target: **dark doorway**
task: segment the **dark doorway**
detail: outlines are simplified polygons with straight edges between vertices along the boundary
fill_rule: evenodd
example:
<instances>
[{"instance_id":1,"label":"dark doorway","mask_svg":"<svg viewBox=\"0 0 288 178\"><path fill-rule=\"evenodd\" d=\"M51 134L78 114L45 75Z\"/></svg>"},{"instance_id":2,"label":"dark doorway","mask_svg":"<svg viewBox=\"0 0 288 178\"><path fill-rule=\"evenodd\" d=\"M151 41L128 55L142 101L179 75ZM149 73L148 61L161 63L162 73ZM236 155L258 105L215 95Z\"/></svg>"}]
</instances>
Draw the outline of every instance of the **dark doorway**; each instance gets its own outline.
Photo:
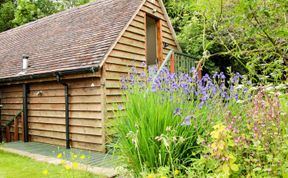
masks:
<instances>
[{"instance_id":1,"label":"dark doorway","mask_svg":"<svg viewBox=\"0 0 288 178\"><path fill-rule=\"evenodd\" d=\"M151 17L147 16L146 21L146 36L147 44L146 42L147 56L147 65L156 65L157 63L157 20Z\"/></svg>"}]
</instances>

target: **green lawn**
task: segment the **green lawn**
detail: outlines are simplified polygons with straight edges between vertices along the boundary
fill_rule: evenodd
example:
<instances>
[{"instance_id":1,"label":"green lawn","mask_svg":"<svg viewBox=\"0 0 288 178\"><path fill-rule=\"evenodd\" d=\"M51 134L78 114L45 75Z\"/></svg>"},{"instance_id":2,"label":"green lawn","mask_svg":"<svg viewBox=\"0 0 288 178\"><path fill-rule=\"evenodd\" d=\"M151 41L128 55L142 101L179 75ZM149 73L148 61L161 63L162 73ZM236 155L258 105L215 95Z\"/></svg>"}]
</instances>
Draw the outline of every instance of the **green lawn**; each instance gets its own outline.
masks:
<instances>
[{"instance_id":1,"label":"green lawn","mask_svg":"<svg viewBox=\"0 0 288 178\"><path fill-rule=\"evenodd\" d=\"M24 157L9 153L1 151L0 152L0 178L41 178L45 177L50 178L85 178L99 178L101 177L82 171L78 171L69 169L63 165L59 166L38 162L26 157Z\"/></svg>"}]
</instances>

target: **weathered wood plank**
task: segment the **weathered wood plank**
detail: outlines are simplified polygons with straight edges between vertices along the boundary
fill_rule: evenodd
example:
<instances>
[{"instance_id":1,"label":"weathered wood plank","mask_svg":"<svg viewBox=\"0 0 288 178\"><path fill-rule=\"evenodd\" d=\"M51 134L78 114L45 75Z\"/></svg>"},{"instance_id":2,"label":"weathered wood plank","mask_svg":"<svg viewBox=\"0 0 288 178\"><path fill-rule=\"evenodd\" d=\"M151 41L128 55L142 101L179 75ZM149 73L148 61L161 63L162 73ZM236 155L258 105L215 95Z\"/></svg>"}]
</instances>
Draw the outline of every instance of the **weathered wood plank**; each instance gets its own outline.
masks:
<instances>
[{"instance_id":1,"label":"weathered wood plank","mask_svg":"<svg viewBox=\"0 0 288 178\"><path fill-rule=\"evenodd\" d=\"M119 43L115 46L115 48L113 49L117 50L130 53L142 55L145 55L145 51L141 49L133 47L133 46L126 45Z\"/></svg>"},{"instance_id":2,"label":"weathered wood plank","mask_svg":"<svg viewBox=\"0 0 288 178\"><path fill-rule=\"evenodd\" d=\"M143 35L139 35L139 34L127 31L122 35L125 37L132 39L134 39L141 42L145 42L145 36Z\"/></svg>"},{"instance_id":3,"label":"weathered wood plank","mask_svg":"<svg viewBox=\"0 0 288 178\"><path fill-rule=\"evenodd\" d=\"M128 46L132 46L142 49L146 48L145 47L144 45L146 44L142 41L140 41L129 38L123 36L119 41L118 44L123 44Z\"/></svg>"},{"instance_id":4,"label":"weathered wood plank","mask_svg":"<svg viewBox=\"0 0 288 178\"><path fill-rule=\"evenodd\" d=\"M127 59L142 61L145 61L145 55L142 55L130 53L125 52L116 50L113 50L110 54L110 56L115 57Z\"/></svg>"}]
</instances>

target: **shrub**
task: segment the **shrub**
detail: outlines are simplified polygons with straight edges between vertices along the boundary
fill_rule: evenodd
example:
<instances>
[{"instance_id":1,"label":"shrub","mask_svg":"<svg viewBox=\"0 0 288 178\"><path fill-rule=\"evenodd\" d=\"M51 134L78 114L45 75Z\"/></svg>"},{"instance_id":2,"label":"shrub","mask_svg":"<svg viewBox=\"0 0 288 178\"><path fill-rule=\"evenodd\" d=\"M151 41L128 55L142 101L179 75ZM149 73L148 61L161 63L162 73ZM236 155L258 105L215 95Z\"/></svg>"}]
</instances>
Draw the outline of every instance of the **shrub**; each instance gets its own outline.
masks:
<instances>
[{"instance_id":1,"label":"shrub","mask_svg":"<svg viewBox=\"0 0 288 178\"><path fill-rule=\"evenodd\" d=\"M123 87L125 91L124 105L120 107L121 111L117 113L119 117L116 121L115 126L118 140L115 146L116 151L127 165L128 169L138 176L142 173L158 172L160 167L164 169L168 167L168 174L172 175L179 170L184 176L186 167L189 167L193 163L194 159L199 159L206 147L202 144L201 140L206 140L207 135L213 130L213 126L224 120L227 112L229 111L234 115L240 115L246 110L242 103L248 101L253 89L247 88L249 82L238 73L232 74L228 83L223 73L217 73L212 76L206 75L200 81L190 76L195 71L192 69L190 74L170 74L168 70L164 69L157 78L150 77L151 73L155 73L155 69L151 69L148 74L142 72L139 77L134 68L128 79L123 80Z\"/></svg>"},{"instance_id":2,"label":"shrub","mask_svg":"<svg viewBox=\"0 0 288 178\"><path fill-rule=\"evenodd\" d=\"M195 159L192 165L189 169L189 174L195 176L209 175L213 177L243 177L250 176L255 177L288 177L288 133L287 127L288 117L280 103L278 94L273 93L273 95L270 94L262 88L253 99L252 102L245 104L249 106L244 114L240 115L233 115L230 111L220 125L215 126L213 131L208 135L207 142L202 144L205 148L200 159ZM284 95L283 102L286 102L286 108L287 106L287 96Z\"/></svg>"}]
</instances>

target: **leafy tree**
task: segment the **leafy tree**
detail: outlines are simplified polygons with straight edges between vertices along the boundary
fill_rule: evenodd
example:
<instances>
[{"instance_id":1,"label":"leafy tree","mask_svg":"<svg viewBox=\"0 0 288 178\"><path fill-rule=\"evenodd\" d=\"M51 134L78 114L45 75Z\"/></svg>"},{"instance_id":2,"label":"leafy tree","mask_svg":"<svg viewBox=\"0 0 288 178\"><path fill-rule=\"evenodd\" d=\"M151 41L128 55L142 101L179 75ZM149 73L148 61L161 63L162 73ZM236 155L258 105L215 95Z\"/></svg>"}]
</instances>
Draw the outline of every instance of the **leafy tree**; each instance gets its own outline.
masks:
<instances>
[{"instance_id":1,"label":"leafy tree","mask_svg":"<svg viewBox=\"0 0 288 178\"><path fill-rule=\"evenodd\" d=\"M47 0L18 0L17 3L17 7L15 11L15 18L13 21L16 26L18 26L27 23L57 12L59 11L57 8L57 7L53 1Z\"/></svg>"},{"instance_id":2,"label":"leafy tree","mask_svg":"<svg viewBox=\"0 0 288 178\"><path fill-rule=\"evenodd\" d=\"M61 9L66 10L64 9L69 9L77 6L85 4L90 2L92 0L61 0L63 1L59 1L59 5Z\"/></svg>"},{"instance_id":3,"label":"leafy tree","mask_svg":"<svg viewBox=\"0 0 288 178\"><path fill-rule=\"evenodd\" d=\"M177 32L179 41L185 52L191 53L199 56L206 71L222 70L230 65L234 71L236 70L248 74L256 81L276 82L287 79L288 68L287 63L288 57L287 53L288 47L288 31L287 20L288 4L286 0L226 0L167 0L165 1L169 14L173 18L172 22Z\"/></svg>"},{"instance_id":4,"label":"leafy tree","mask_svg":"<svg viewBox=\"0 0 288 178\"><path fill-rule=\"evenodd\" d=\"M13 21L14 17L15 6L12 1L0 1L0 32L3 31L13 28L13 24L12 19Z\"/></svg>"},{"instance_id":5,"label":"leafy tree","mask_svg":"<svg viewBox=\"0 0 288 178\"><path fill-rule=\"evenodd\" d=\"M0 0L0 32L3 31L10 29L14 27L19 26L24 24L38 19L55 13L60 11L84 4L90 2L90 0L60 0L62 1L45 0Z\"/></svg>"}]
</instances>

